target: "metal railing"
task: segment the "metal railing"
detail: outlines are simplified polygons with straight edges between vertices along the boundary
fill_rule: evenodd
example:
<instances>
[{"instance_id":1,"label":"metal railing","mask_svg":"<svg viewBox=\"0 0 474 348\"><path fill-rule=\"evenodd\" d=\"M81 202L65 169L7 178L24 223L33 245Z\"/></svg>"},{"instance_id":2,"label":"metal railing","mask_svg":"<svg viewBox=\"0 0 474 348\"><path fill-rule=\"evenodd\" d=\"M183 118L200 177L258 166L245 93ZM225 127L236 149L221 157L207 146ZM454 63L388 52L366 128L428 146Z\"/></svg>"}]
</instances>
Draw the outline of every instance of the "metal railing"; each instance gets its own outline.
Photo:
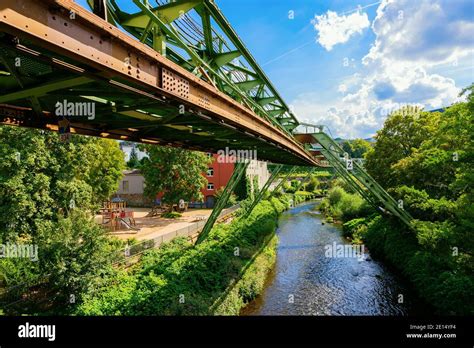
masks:
<instances>
[{"instance_id":1,"label":"metal railing","mask_svg":"<svg viewBox=\"0 0 474 348\"><path fill-rule=\"evenodd\" d=\"M141 241L139 243L128 246L123 251L125 255L125 259L136 256L142 253L147 250L154 248L158 248L162 244L170 241L175 238L180 237L187 237L189 238L196 234L200 232L205 225L208 219L203 219L203 220L195 222L189 225L176 230L171 231L162 235L149 239ZM239 204L234 205L234 206L224 209L219 215L217 219L221 219L233 213L240 208Z\"/></svg>"}]
</instances>

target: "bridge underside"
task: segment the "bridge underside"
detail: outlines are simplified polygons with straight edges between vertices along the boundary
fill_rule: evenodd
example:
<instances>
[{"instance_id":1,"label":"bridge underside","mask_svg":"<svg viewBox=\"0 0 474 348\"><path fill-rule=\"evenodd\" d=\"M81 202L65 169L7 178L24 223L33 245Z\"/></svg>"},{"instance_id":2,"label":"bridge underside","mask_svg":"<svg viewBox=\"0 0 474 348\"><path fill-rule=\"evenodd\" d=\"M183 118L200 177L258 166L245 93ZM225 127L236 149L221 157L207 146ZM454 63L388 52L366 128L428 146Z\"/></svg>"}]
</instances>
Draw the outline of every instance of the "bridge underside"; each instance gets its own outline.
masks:
<instances>
[{"instance_id":1,"label":"bridge underside","mask_svg":"<svg viewBox=\"0 0 474 348\"><path fill-rule=\"evenodd\" d=\"M175 146L202 151L215 152L220 149L257 149L258 159L294 165L317 165L317 161L290 135L254 113L250 109L225 95L209 83L203 81L179 66L162 57L150 48L132 39L96 16L74 4L64 1L52 2L22 1L4 0L0 6L0 85L2 92L0 96L0 123L58 131L62 117L57 115L58 104L87 102L95 107L93 117L84 108L82 115L67 116L67 123L73 133L146 143ZM71 7L75 12L74 20L70 18Z\"/></svg>"},{"instance_id":2,"label":"bridge underside","mask_svg":"<svg viewBox=\"0 0 474 348\"><path fill-rule=\"evenodd\" d=\"M75 74L30 55L23 47L9 47L5 45L9 37L0 38L1 45L0 52L1 60L7 64L0 63L0 84L5 92L0 97L0 123L35 128L58 131L58 123L62 118L54 114L57 103L94 103L94 120L87 116L90 106L84 105L84 116L67 117L72 133L144 143L175 146L207 152L215 152L226 147L238 149L258 149L258 158L276 162L283 160L289 164L304 164L301 160L281 149L274 150L276 146L255 135L229 123L224 124L197 110L193 112L189 108L180 113L180 103L170 98L160 98L138 89L113 81L90 78L80 74ZM6 67L12 65L19 56L23 64L13 73ZM23 92L30 89L30 93Z\"/></svg>"}]
</instances>

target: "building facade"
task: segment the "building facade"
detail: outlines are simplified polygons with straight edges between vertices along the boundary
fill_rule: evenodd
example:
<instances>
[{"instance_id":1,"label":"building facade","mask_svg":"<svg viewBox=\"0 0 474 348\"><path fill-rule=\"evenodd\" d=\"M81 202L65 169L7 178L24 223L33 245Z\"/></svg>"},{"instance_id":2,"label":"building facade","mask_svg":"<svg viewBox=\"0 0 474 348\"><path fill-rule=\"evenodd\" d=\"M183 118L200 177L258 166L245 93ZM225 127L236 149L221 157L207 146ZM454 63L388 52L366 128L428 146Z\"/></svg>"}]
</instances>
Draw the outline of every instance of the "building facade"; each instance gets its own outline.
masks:
<instances>
[{"instance_id":1,"label":"building facade","mask_svg":"<svg viewBox=\"0 0 474 348\"><path fill-rule=\"evenodd\" d=\"M136 207L151 206L153 203L151 199L147 199L144 195L145 182L144 178L139 169L135 169L133 170L123 170L123 176L119 184L119 187L117 191L115 196L124 199L127 203L127 205Z\"/></svg>"},{"instance_id":2,"label":"building facade","mask_svg":"<svg viewBox=\"0 0 474 348\"><path fill-rule=\"evenodd\" d=\"M207 179L207 184L201 190L203 197L203 203L191 202L190 207L200 207L213 208L215 203L216 192L221 188L226 186L233 172L235 164L230 161L220 161L218 155L209 153L208 156L212 158L212 162L208 167L206 173L201 174ZM156 203L144 196L145 180L139 169L134 170L127 170L123 171L123 177L119 184L119 188L115 195L125 200L128 206L143 207L148 207ZM262 188L270 176L266 162L252 160L247 169L246 174L250 181L253 189L254 179L258 184L258 188ZM155 202L159 202L163 194L158 194Z\"/></svg>"}]
</instances>

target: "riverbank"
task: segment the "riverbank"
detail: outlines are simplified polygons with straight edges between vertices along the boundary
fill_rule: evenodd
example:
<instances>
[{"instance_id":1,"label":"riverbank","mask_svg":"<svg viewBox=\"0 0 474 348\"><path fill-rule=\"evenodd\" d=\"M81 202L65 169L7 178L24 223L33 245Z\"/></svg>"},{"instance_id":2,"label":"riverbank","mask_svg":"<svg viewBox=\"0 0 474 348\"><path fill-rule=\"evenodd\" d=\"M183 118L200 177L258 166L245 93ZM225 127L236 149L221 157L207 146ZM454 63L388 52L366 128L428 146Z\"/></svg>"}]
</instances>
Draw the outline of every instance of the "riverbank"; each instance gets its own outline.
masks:
<instances>
[{"instance_id":1,"label":"riverbank","mask_svg":"<svg viewBox=\"0 0 474 348\"><path fill-rule=\"evenodd\" d=\"M272 267L275 260L276 230L279 215L289 207L287 199L283 195L280 199L274 198L260 202L249 216L239 216L228 224L219 224L214 227L205 241L198 245L194 246L183 238L178 238L169 243L165 243L160 249L148 251L143 257L141 262L128 271L118 271L97 284L91 284L91 291L84 295L74 312L81 315L234 315L239 313L241 307L257 296L263 288L263 282L267 273Z\"/></svg>"},{"instance_id":2,"label":"riverbank","mask_svg":"<svg viewBox=\"0 0 474 348\"><path fill-rule=\"evenodd\" d=\"M469 265L469 258L457 252L458 248L453 248L448 244L449 236L446 232L443 238L444 243L438 243L434 235L441 231L435 225L421 221L414 221L414 230L410 230L398 221L387 216L383 217L372 210L363 202L360 196L348 193L338 186L329 191L328 198L324 200L321 206L323 212L336 219L344 222L343 226L344 236L350 239L354 244L364 244L375 258L381 260L397 270L402 276L408 280L420 298L432 307L437 314L450 315L472 315L474 311L474 279L465 271L473 267Z\"/></svg>"}]
</instances>

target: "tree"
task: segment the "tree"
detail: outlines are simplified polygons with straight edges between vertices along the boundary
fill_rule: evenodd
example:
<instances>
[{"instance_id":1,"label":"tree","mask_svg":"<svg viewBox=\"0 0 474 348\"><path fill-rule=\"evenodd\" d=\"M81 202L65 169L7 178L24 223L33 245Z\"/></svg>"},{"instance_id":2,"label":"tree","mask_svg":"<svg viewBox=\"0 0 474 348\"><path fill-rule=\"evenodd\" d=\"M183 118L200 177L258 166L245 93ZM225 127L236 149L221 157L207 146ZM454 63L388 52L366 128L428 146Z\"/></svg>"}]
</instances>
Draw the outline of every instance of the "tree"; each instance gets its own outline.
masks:
<instances>
[{"instance_id":1,"label":"tree","mask_svg":"<svg viewBox=\"0 0 474 348\"><path fill-rule=\"evenodd\" d=\"M80 290L105 267L111 250L108 245L110 239L105 237L105 232L92 220L95 209L102 200L108 198L117 188L125 165L123 155L116 141L83 136L73 135L68 142L61 142L57 133L16 127L0 126L0 155L2 159L0 163L0 243L29 244L38 246L38 262L18 259L0 259L0 284L8 286L26 282L32 284L48 275L49 279L48 286L57 290L73 291L74 295L78 298Z\"/></svg>"},{"instance_id":2,"label":"tree","mask_svg":"<svg viewBox=\"0 0 474 348\"><path fill-rule=\"evenodd\" d=\"M235 194L238 201L242 201L246 199L248 194L247 189L248 183L248 179L247 175L243 175L237 184L235 190Z\"/></svg>"},{"instance_id":3,"label":"tree","mask_svg":"<svg viewBox=\"0 0 474 348\"><path fill-rule=\"evenodd\" d=\"M237 205L237 197L235 193L233 192L232 192L225 206L225 208L227 208L235 205L236 203ZM216 201L220 200L224 192L225 188L226 187L222 186L216 191L215 195Z\"/></svg>"},{"instance_id":4,"label":"tree","mask_svg":"<svg viewBox=\"0 0 474 348\"><path fill-rule=\"evenodd\" d=\"M147 152L148 156L143 161L142 170L145 180L146 185L144 194L153 199L160 193L163 193L162 201L169 206L171 211L172 204L178 203L180 199L187 200L200 200L203 198L200 190L207 183L205 177L201 174L206 172L211 160L204 153L176 148L151 145L140 145L140 149Z\"/></svg>"},{"instance_id":5,"label":"tree","mask_svg":"<svg viewBox=\"0 0 474 348\"><path fill-rule=\"evenodd\" d=\"M82 136L72 136L69 142L61 142L57 133L21 128L4 126L0 128L0 155L2 159L0 163L0 231L14 230L16 234L32 234L36 221L54 219L54 215L61 211L68 212L72 206L90 211L95 209L99 203L116 191L125 165L123 155L116 141Z\"/></svg>"},{"instance_id":6,"label":"tree","mask_svg":"<svg viewBox=\"0 0 474 348\"><path fill-rule=\"evenodd\" d=\"M347 140L342 143L342 147L344 151L348 153L351 158L363 158L366 152L367 153L371 148L371 143L368 141L363 139L357 138L358 139L351 140Z\"/></svg>"},{"instance_id":7,"label":"tree","mask_svg":"<svg viewBox=\"0 0 474 348\"><path fill-rule=\"evenodd\" d=\"M130 169L135 169L140 167L140 161L139 161L137 152L135 148L135 146L133 146L131 150L129 160L127 163L127 167Z\"/></svg>"},{"instance_id":8,"label":"tree","mask_svg":"<svg viewBox=\"0 0 474 348\"><path fill-rule=\"evenodd\" d=\"M403 184L393 175L392 168L398 161L411 155L422 143L426 139L432 137L435 130L435 126L441 115L439 112L434 113L426 112L422 112L418 109L414 107L406 106L395 112L390 115L385 122L383 128L377 132L375 144L366 155L366 161L364 165L367 170L383 187L388 188Z\"/></svg>"}]
</instances>

